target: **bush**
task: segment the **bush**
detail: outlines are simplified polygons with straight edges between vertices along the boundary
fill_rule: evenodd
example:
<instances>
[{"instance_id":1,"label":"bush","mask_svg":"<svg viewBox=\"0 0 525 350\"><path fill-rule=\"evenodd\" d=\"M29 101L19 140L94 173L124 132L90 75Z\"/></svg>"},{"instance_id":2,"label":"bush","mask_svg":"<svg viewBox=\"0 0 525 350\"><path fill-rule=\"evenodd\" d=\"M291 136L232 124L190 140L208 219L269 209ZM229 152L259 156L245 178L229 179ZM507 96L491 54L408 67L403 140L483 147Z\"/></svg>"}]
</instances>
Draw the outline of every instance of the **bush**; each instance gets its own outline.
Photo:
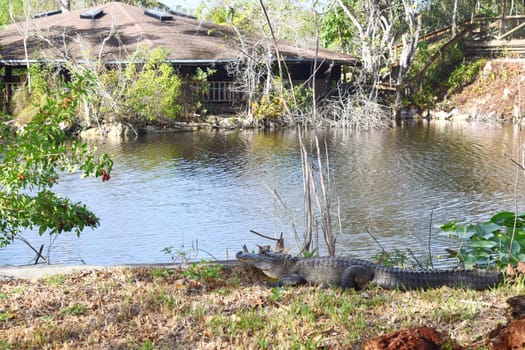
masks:
<instances>
[{"instance_id":1,"label":"bush","mask_svg":"<svg viewBox=\"0 0 525 350\"><path fill-rule=\"evenodd\" d=\"M180 94L181 82L170 63L164 62L169 54L162 48L157 48L151 51L143 48L138 51L133 59L133 63L129 64L123 72L125 80L126 88L124 92L122 110L126 116L132 117L148 121L156 120L160 118L174 119L178 117L182 107L176 103L177 98Z\"/></svg>"},{"instance_id":2,"label":"bush","mask_svg":"<svg viewBox=\"0 0 525 350\"><path fill-rule=\"evenodd\" d=\"M463 62L464 56L462 47L463 43L459 42L446 50L442 55L442 57L433 62L427 70L419 82L414 82L411 94L405 97L404 104L414 103L420 106L431 106L447 92L449 88L449 82L445 79ZM410 70L410 75L415 75L424 67L429 60L443 45L446 41L443 40L431 45L424 43L418 44L418 50L412 66Z\"/></svg>"},{"instance_id":3,"label":"bush","mask_svg":"<svg viewBox=\"0 0 525 350\"><path fill-rule=\"evenodd\" d=\"M517 216L511 212L500 212L492 217L489 221L478 224L457 225L454 221L442 225L441 228L448 236L453 238L459 242L459 248L455 250L448 249L449 255L457 259L465 268L485 268L491 266L496 266L503 268L510 264L514 265L521 261L525 261L525 213Z\"/></svg>"},{"instance_id":4,"label":"bush","mask_svg":"<svg viewBox=\"0 0 525 350\"><path fill-rule=\"evenodd\" d=\"M483 67L486 62L486 59L479 59L473 62L461 64L452 72L448 80L449 89L447 93L453 93L472 83L479 74Z\"/></svg>"},{"instance_id":5,"label":"bush","mask_svg":"<svg viewBox=\"0 0 525 350\"><path fill-rule=\"evenodd\" d=\"M78 236L85 227L97 227L99 220L83 203L75 203L52 192L51 188L57 183L61 174L79 171L85 176L101 176L103 181L108 181L113 163L105 153L95 160L94 151L88 148L88 145L76 140L69 140L63 128L64 123L69 125L75 116L75 112L79 99L90 92L91 77L86 76L74 76L72 83L67 84L67 88L56 91L53 98L48 97L31 121L20 130L13 130L4 123L0 124L0 202L0 247L8 245L15 239L22 229L38 228L39 233L59 234L63 232L75 232Z\"/></svg>"},{"instance_id":6,"label":"bush","mask_svg":"<svg viewBox=\"0 0 525 350\"><path fill-rule=\"evenodd\" d=\"M283 116L284 103L283 100L276 96L269 95L265 95L258 101L252 102L251 106L253 115L256 120L275 120Z\"/></svg>"}]
</instances>

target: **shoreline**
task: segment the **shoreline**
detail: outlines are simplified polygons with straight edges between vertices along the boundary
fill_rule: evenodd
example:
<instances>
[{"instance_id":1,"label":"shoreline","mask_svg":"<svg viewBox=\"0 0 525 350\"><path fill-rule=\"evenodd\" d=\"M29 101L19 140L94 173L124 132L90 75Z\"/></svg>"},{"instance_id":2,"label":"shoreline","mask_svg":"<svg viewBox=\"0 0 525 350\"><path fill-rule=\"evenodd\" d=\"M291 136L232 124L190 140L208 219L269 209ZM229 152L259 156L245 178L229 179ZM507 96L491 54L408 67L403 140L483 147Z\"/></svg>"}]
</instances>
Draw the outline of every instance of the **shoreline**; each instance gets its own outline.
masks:
<instances>
[{"instance_id":1,"label":"shoreline","mask_svg":"<svg viewBox=\"0 0 525 350\"><path fill-rule=\"evenodd\" d=\"M127 264L105 265L79 265L57 264L43 264L31 265L9 266L0 266L0 282L7 280L19 279L36 281L42 278L62 274L66 275L85 272L117 269L122 268L126 269L149 268L176 269L181 268L185 268L195 263L204 263L201 261L193 261L184 263L147 263ZM232 267L241 265L237 260L218 260L216 261L205 262L206 264L221 265L224 267Z\"/></svg>"}]
</instances>

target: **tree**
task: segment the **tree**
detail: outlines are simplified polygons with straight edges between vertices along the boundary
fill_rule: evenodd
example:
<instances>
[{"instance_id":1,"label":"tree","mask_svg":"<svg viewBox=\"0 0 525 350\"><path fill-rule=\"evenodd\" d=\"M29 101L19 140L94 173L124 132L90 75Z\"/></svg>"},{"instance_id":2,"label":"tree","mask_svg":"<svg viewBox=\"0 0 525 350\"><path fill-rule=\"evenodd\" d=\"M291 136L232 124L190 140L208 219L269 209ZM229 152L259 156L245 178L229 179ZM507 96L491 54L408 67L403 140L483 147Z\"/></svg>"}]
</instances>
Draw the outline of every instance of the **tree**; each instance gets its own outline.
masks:
<instances>
[{"instance_id":1,"label":"tree","mask_svg":"<svg viewBox=\"0 0 525 350\"><path fill-rule=\"evenodd\" d=\"M349 0L335 0L335 9L331 10L323 20L323 39L328 40L336 40L347 52L360 58L362 65L356 80L356 85L365 91L365 98L377 100L381 84L387 83L396 87L396 106L399 102L404 78L410 67L415 52L421 26L421 22L416 13L416 3L406 0L387 1L381 0L369 0L365 1ZM333 46L333 42L324 41L325 46ZM348 28L343 32L339 29Z\"/></svg>"},{"instance_id":2,"label":"tree","mask_svg":"<svg viewBox=\"0 0 525 350\"><path fill-rule=\"evenodd\" d=\"M66 88L56 90L54 98L49 98L32 120L22 128L16 130L5 123L0 123L0 246L7 246L19 235L21 230L37 228L40 235L47 232L51 235L74 231L79 236L85 227L97 227L100 219L82 203L75 203L67 198L62 198L50 190L57 184L61 176L70 173L79 172L84 176L102 177L103 182L109 180L113 163L109 156L104 154L96 158L93 151L88 145L77 140L69 140L65 129L74 119L80 97L91 92L91 79L88 74L80 75L76 74Z\"/></svg>"},{"instance_id":3,"label":"tree","mask_svg":"<svg viewBox=\"0 0 525 350\"><path fill-rule=\"evenodd\" d=\"M141 45L138 50L129 56L129 63L125 66L113 67L109 69L102 66L99 62L91 68L95 77L97 96L93 99L97 113L106 114L110 121L122 121L134 123L141 123L156 120L161 122L168 119L173 120L180 116L182 108L177 100L181 91L182 82L171 64L166 61L168 51L160 47L153 49Z\"/></svg>"},{"instance_id":4,"label":"tree","mask_svg":"<svg viewBox=\"0 0 525 350\"><path fill-rule=\"evenodd\" d=\"M132 59L133 63L127 65L124 71L124 76L128 83L128 87L125 91L124 102L124 111L127 115L134 116L144 120L154 120L161 117L171 119L175 118L180 114L181 106L175 103L179 95L182 82L176 74L172 65L166 62L169 53L163 48L157 48L150 50L147 48L139 48Z\"/></svg>"},{"instance_id":5,"label":"tree","mask_svg":"<svg viewBox=\"0 0 525 350\"><path fill-rule=\"evenodd\" d=\"M245 34L249 34L259 36L269 36L269 27L264 15L260 2L257 0L205 0L197 9L197 16L202 19L212 21L219 24L227 24L233 26ZM310 0L296 0L290 1L264 0L264 6L271 20L273 29L277 38L300 44L313 45L315 41L314 15L309 9Z\"/></svg>"}]
</instances>

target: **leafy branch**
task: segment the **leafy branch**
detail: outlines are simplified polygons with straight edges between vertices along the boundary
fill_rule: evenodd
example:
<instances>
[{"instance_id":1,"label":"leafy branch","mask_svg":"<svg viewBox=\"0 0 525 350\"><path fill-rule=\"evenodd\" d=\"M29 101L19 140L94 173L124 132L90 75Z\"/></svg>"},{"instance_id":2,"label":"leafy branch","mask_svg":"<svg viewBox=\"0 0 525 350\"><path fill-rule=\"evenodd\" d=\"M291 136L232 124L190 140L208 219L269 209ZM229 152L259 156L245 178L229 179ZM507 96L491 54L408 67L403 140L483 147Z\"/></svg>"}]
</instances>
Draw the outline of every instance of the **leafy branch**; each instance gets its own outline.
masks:
<instances>
[{"instance_id":1,"label":"leafy branch","mask_svg":"<svg viewBox=\"0 0 525 350\"><path fill-rule=\"evenodd\" d=\"M40 235L48 231L50 235L65 232L73 232L78 235L87 227L93 228L99 225L99 218L82 203L75 203L52 192L51 188L58 183L61 175L80 172L82 176L102 177L103 182L109 180L113 162L106 153L95 158L94 149L78 140L71 140L65 130L67 125L71 125L76 115L78 104L81 98L91 92L92 78L88 73L74 75L71 82L56 92L54 97L48 97L33 119L22 128L16 130L5 124L0 124L0 220L0 246L5 246L11 243L22 230L37 228Z\"/></svg>"}]
</instances>

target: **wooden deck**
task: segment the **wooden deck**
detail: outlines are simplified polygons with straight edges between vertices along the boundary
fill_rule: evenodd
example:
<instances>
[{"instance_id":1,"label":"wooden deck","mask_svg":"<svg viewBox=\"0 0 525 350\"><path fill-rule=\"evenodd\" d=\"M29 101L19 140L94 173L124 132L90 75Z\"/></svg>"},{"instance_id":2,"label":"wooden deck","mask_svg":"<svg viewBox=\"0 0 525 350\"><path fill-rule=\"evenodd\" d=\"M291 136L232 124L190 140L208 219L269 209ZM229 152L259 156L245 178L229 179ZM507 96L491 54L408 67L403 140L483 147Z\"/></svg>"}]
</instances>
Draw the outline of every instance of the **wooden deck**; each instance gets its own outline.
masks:
<instances>
[{"instance_id":1,"label":"wooden deck","mask_svg":"<svg viewBox=\"0 0 525 350\"><path fill-rule=\"evenodd\" d=\"M471 26L471 31L467 37L465 52L465 56L494 57L502 56L521 57L525 57L525 16L510 16L503 18L476 18Z\"/></svg>"}]
</instances>

